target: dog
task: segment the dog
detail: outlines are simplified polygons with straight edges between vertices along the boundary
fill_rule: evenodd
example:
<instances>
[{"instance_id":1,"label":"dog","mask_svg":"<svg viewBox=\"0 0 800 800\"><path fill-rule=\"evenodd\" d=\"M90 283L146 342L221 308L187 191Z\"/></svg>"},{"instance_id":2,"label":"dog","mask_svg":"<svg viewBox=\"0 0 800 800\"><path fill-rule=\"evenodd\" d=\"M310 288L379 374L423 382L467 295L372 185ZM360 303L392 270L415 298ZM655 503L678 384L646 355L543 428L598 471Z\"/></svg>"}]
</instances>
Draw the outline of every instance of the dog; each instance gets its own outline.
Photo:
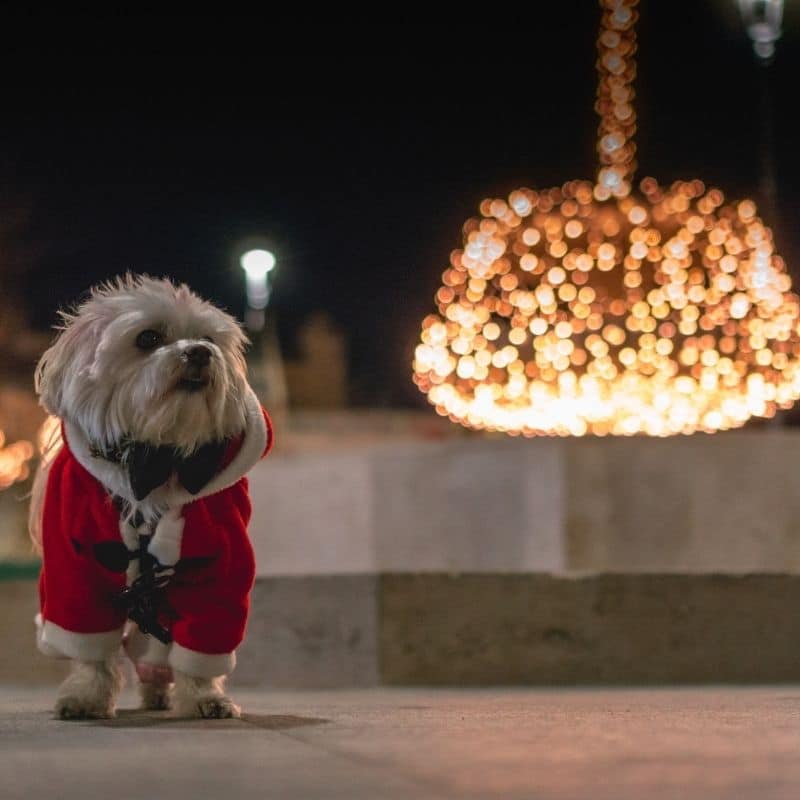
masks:
<instances>
[{"instance_id":1,"label":"dog","mask_svg":"<svg viewBox=\"0 0 800 800\"><path fill-rule=\"evenodd\" d=\"M129 274L91 289L88 299L71 312L63 312L58 336L36 365L35 384L42 406L61 421L34 480L30 516L31 536L43 555L36 643L44 654L73 660L72 670L59 689L54 713L62 719L112 718L122 683L119 656L121 644L138 674L143 709L172 709L180 716L223 718L240 716L240 710L225 693L224 682L235 666L235 651L243 638L256 566L247 531L251 510L245 473L272 448L272 423L248 383L244 355L247 339L236 320L182 285L167 280Z\"/></svg>"}]
</instances>

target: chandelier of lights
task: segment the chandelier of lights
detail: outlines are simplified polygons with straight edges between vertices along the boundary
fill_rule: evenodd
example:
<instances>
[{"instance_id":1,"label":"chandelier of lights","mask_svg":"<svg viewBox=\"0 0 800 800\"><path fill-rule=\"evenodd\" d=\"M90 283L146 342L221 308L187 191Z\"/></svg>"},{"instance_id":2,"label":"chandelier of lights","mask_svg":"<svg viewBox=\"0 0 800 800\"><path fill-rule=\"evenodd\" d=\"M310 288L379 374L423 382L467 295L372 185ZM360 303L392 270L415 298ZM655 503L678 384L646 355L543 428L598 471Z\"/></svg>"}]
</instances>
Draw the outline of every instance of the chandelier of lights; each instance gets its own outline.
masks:
<instances>
[{"instance_id":1,"label":"chandelier of lights","mask_svg":"<svg viewBox=\"0 0 800 800\"><path fill-rule=\"evenodd\" d=\"M425 317L413 364L415 382L440 414L469 427L524 435L643 434L658 436L736 428L753 416L770 417L800 397L798 314L800 307L782 258L774 252L772 234L759 218L752 199L727 204L720 189L706 188L701 180L679 181L663 188L651 177L641 180L639 193L631 187L636 166L634 92L637 0L600 0L602 18L599 39L597 109L600 119L597 149L600 163L596 183L574 180L554 189L513 191L507 199L486 199L480 206L480 217L465 222L463 248L453 251L435 299L439 312Z\"/></svg>"}]
</instances>

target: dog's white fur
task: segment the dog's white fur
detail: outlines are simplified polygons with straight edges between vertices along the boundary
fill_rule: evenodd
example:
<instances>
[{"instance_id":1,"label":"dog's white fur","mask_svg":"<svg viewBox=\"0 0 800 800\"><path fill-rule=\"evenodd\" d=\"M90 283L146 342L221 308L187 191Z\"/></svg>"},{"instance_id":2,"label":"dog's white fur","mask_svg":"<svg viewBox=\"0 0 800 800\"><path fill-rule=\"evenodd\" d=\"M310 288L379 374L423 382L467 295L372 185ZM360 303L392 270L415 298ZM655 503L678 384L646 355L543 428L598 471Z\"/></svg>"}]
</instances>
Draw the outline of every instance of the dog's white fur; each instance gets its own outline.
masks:
<instances>
[{"instance_id":1,"label":"dog's white fur","mask_svg":"<svg viewBox=\"0 0 800 800\"><path fill-rule=\"evenodd\" d=\"M57 715L62 719L108 718L115 715L116 699L123 685L122 674L116 658L97 662L89 661L74 661L69 675L59 689L55 710Z\"/></svg>"},{"instance_id":2,"label":"dog's white fur","mask_svg":"<svg viewBox=\"0 0 800 800\"><path fill-rule=\"evenodd\" d=\"M144 276L128 275L93 289L88 300L71 312L62 312L63 325L55 342L43 355L36 369L36 389L46 410L80 431L86 441L111 448L125 436L155 444L170 444L188 454L204 443L237 435L245 428L247 381L243 352L247 339L234 318L200 298L186 286ZM63 719L113 717L122 679L115 659L101 662L74 661L72 672L59 689L56 712ZM209 717L239 716L239 708L224 694L224 677L202 678L175 672L174 707L182 715ZM186 364L185 350L201 343L211 350L208 385L202 391L186 392L177 387ZM49 465L62 442L56 436L36 477L31 501L30 526L33 542L41 546L41 516ZM123 466L108 463L114 490L150 519L163 513L157 489L142 504L135 501ZM145 708L166 708L174 701L171 686L142 684L142 701ZM146 353L135 347L138 334L150 328L164 335L164 344Z\"/></svg>"}]
</instances>

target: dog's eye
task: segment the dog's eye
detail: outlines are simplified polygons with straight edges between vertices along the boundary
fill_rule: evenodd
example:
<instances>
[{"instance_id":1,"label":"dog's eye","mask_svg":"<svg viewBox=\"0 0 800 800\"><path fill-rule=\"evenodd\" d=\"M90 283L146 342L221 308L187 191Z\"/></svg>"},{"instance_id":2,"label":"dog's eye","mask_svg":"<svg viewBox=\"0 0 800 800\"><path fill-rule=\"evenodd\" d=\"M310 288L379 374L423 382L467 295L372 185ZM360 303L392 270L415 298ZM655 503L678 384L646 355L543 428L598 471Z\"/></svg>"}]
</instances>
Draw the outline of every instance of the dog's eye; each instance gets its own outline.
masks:
<instances>
[{"instance_id":1,"label":"dog's eye","mask_svg":"<svg viewBox=\"0 0 800 800\"><path fill-rule=\"evenodd\" d=\"M160 345L163 340L162 334L157 331L150 329L140 332L136 339L136 346L141 350L147 351L152 350Z\"/></svg>"},{"instance_id":2,"label":"dog's eye","mask_svg":"<svg viewBox=\"0 0 800 800\"><path fill-rule=\"evenodd\" d=\"M202 340L207 341L213 344L214 343L214 339L210 336L204 336L203 335Z\"/></svg>"}]
</instances>

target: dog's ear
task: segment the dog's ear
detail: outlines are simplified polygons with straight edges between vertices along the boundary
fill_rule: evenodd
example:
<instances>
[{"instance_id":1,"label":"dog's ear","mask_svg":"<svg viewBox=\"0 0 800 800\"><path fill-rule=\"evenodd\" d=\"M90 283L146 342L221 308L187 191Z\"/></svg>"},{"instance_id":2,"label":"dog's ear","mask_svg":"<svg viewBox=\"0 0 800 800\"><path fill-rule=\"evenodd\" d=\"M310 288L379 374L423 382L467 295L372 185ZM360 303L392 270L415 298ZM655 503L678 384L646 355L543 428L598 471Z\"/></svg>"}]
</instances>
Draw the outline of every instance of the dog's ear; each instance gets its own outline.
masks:
<instances>
[{"instance_id":1,"label":"dog's ear","mask_svg":"<svg viewBox=\"0 0 800 800\"><path fill-rule=\"evenodd\" d=\"M99 341L102 321L94 315L85 311L77 314L61 313L64 324L56 340L41 357L35 370L35 388L42 404L51 414L63 417L63 398L69 382L86 380L87 370L91 365Z\"/></svg>"}]
</instances>

